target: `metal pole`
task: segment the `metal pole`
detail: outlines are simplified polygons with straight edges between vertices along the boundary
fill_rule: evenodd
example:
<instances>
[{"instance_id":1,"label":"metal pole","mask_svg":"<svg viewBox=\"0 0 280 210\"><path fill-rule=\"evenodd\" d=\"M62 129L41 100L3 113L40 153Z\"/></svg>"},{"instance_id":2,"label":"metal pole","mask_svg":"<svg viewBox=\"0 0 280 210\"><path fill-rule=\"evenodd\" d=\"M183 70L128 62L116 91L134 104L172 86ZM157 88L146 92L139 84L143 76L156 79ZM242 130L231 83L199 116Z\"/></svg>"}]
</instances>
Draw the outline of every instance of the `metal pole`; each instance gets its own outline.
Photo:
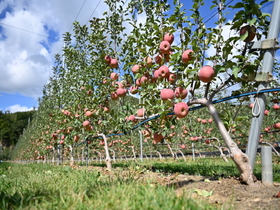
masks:
<instances>
[{"instance_id":1,"label":"metal pole","mask_svg":"<svg viewBox=\"0 0 280 210\"><path fill-rule=\"evenodd\" d=\"M269 146L263 146L261 147L262 165L262 183L267 186L272 186L273 184L273 172L272 167L272 148Z\"/></svg>"},{"instance_id":2,"label":"metal pole","mask_svg":"<svg viewBox=\"0 0 280 210\"><path fill-rule=\"evenodd\" d=\"M254 169L255 160L257 151L259 138L262 125L265 107L266 101L266 94L262 93L256 96L256 103L253 109L253 113L256 113L256 115L252 116L252 120L251 124L250 131L246 153L249 157L251 167ZM271 20L269 27L267 39L277 39L279 34L280 26L279 21L280 23L280 0L275 0L272 13ZM261 73L262 75L266 75L272 72L274 61L275 53L276 49L269 49L265 50ZM258 87L258 91L268 86L268 81L263 81L265 82L260 82Z\"/></svg>"},{"instance_id":3,"label":"metal pole","mask_svg":"<svg viewBox=\"0 0 280 210\"><path fill-rule=\"evenodd\" d=\"M192 152L193 160L195 160L195 154L194 143L192 143Z\"/></svg>"},{"instance_id":4,"label":"metal pole","mask_svg":"<svg viewBox=\"0 0 280 210\"><path fill-rule=\"evenodd\" d=\"M142 133L143 132L139 131L140 137L140 161L143 162L143 138Z\"/></svg>"}]
</instances>

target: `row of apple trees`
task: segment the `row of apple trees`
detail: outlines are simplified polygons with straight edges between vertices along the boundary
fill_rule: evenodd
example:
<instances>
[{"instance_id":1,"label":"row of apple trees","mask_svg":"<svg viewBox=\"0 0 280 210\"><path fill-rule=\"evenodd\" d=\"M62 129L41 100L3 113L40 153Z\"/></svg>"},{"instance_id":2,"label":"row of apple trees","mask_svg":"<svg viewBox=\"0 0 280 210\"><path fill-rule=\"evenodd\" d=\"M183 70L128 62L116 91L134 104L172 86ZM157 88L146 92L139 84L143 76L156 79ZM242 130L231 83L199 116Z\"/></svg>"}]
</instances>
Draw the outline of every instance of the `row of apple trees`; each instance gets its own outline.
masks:
<instances>
[{"instance_id":1,"label":"row of apple trees","mask_svg":"<svg viewBox=\"0 0 280 210\"><path fill-rule=\"evenodd\" d=\"M269 16L261 11L261 6L267 1L257 4L252 0L243 0L233 5L226 4L224 0L214 0L212 8L218 9L219 17L215 23L218 27L209 27L200 13L204 0L192 0L192 10L185 10L182 2L176 0L171 4L165 0L154 1L150 0L142 1L131 0L126 3L120 0L107 0L108 12L105 12L102 18L93 18L88 26L74 22L74 34L65 33L63 53L56 56L52 76L44 89L35 118L23 134L15 150L14 157L42 158L44 154L63 144L72 162L76 150L75 145L90 140L92 152L105 154L107 166L111 168L110 151L112 147L119 154L127 152L139 153L139 131L144 132L145 153L159 150L160 144L166 143L161 152L171 152L173 148L188 149L190 142L200 141L204 144L212 145L219 140L225 140L220 145L227 149L240 172L242 182L253 184L255 179L246 154L238 146L246 143L246 138L240 138L248 135L250 116L249 99L240 99L231 104L214 106L213 101L225 94L230 94L229 89L238 89L242 92L255 90L257 84L250 80L260 67L263 54L259 52L250 52L250 41L266 38ZM229 7L234 17L230 22L223 11ZM231 36L226 40L222 34L225 27L229 27ZM135 128L136 124L150 117L156 118ZM201 104L204 108L193 111L188 109ZM275 122L269 117L271 130ZM127 134L122 136L117 135L107 136L120 133ZM139 21L140 16L145 18L144 22ZM201 139L213 138L207 141Z\"/></svg>"}]
</instances>

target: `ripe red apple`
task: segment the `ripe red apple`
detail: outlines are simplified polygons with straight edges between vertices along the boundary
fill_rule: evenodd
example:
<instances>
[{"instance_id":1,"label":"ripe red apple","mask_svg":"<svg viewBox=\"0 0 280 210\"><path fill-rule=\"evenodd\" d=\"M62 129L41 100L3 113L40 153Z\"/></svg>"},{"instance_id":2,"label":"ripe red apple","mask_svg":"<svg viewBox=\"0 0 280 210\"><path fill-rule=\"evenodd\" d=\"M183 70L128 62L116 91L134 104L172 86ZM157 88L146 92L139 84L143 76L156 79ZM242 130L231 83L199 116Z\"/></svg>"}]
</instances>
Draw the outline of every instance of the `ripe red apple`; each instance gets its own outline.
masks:
<instances>
[{"instance_id":1,"label":"ripe red apple","mask_svg":"<svg viewBox=\"0 0 280 210\"><path fill-rule=\"evenodd\" d=\"M201 122L202 124L206 124L207 122L207 120L206 119L202 119Z\"/></svg>"},{"instance_id":2,"label":"ripe red apple","mask_svg":"<svg viewBox=\"0 0 280 210\"><path fill-rule=\"evenodd\" d=\"M131 121L135 123L137 122L137 120L134 115L130 115L127 119L127 121Z\"/></svg>"},{"instance_id":3,"label":"ripe red apple","mask_svg":"<svg viewBox=\"0 0 280 210\"><path fill-rule=\"evenodd\" d=\"M241 36L247 33L247 35L245 39L242 41L246 42L250 42L255 38L256 32L256 28L254 26L246 25L240 28L240 36Z\"/></svg>"},{"instance_id":4,"label":"ripe red apple","mask_svg":"<svg viewBox=\"0 0 280 210\"><path fill-rule=\"evenodd\" d=\"M90 126L90 121L87 120L83 122L83 127L87 127Z\"/></svg>"},{"instance_id":5,"label":"ripe red apple","mask_svg":"<svg viewBox=\"0 0 280 210\"><path fill-rule=\"evenodd\" d=\"M127 91L127 89L123 88L118 88L116 91L118 97L124 97L126 95Z\"/></svg>"},{"instance_id":6,"label":"ripe red apple","mask_svg":"<svg viewBox=\"0 0 280 210\"><path fill-rule=\"evenodd\" d=\"M104 58L105 62L109 65L111 62L111 57L108 55L107 54Z\"/></svg>"},{"instance_id":7,"label":"ripe red apple","mask_svg":"<svg viewBox=\"0 0 280 210\"><path fill-rule=\"evenodd\" d=\"M275 123L273 127L277 129L280 129L280 123Z\"/></svg>"},{"instance_id":8,"label":"ripe red apple","mask_svg":"<svg viewBox=\"0 0 280 210\"><path fill-rule=\"evenodd\" d=\"M206 144L210 144L210 140L208 139L206 140L205 141Z\"/></svg>"},{"instance_id":9,"label":"ripe red apple","mask_svg":"<svg viewBox=\"0 0 280 210\"><path fill-rule=\"evenodd\" d=\"M162 135L156 132L156 133L153 134L154 140L156 143L161 142L163 138L163 136Z\"/></svg>"},{"instance_id":10,"label":"ripe red apple","mask_svg":"<svg viewBox=\"0 0 280 210\"><path fill-rule=\"evenodd\" d=\"M153 61L151 57L145 57L143 61L144 61L145 64L149 67L151 67L153 63Z\"/></svg>"},{"instance_id":11,"label":"ripe red apple","mask_svg":"<svg viewBox=\"0 0 280 210\"><path fill-rule=\"evenodd\" d=\"M171 83L175 83L177 78L177 75L174 73L170 73L168 79L169 82Z\"/></svg>"},{"instance_id":12,"label":"ripe red apple","mask_svg":"<svg viewBox=\"0 0 280 210\"><path fill-rule=\"evenodd\" d=\"M163 58L162 54L160 54L155 57L155 62L160 65L162 64Z\"/></svg>"},{"instance_id":13,"label":"ripe red apple","mask_svg":"<svg viewBox=\"0 0 280 210\"><path fill-rule=\"evenodd\" d=\"M184 51L182 55L182 62L187 64L192 58L192 55L193 51L189 49L185 51Z\"/></svg>"},{"instance_id":14,"label":"ripe red apple","mask_svg":"<svg viewBox=\"0 0 280 210\"><path fill-rule=\"evenodd\" d=\"M268 115L269 113L268 109L267 111L266 109L264 112L264 115Z\"/></svg>"},{"instance_id":15,"label":"ripe red apple","mask_svg":"<svg viewBox=\"0 0 280 210\"><path fill-rule=\"evenodd\" d=\"M213 121L213 119L211 118L207 120L209 121L207 122L212 123Z\"/></svg>"},{"instance_id":16,"label":"ripe red apple","mask_svg":"<svg viewBox=\"0 0 280 210\"><path fill-rule=\"evenodd\" d=\"M185 149L187 147L183 144L179 146L182 148L180 149Z\"/></svg>"},{"instance_id":17,"label":"ripe red apple","mask_svg":"<svg viewBox=\"0 0 280 210\"><path fill-rule=\"evenodd\" d=\"M116 92L112 92L111 95L111 99L113 100L117 100L118 98L118 96Z\"/></svg>"},{"instance_id":18,"label":"ripe red apple","mask_svg":"<svg viewBox=\"0 0 280 210\"><path fill-rule=\"evenodd\" d=\"M215 75L215 71L214 70L211 66L207 65L203 67L199 70L198 74L199 78L201 81L206 83L211 82Z\"/></svg>"},{"instance_id":19,"label":"ripe red apple","mask_svg":"<svg viewBox=\"0 0 280 210\"><path fill-rule=\"evenodd\" d=\"M140 69L140 65L134 65L131 70L132 70L132 71L134 74L139 73Z\"/></svg>"},{"instance_id":20,"label":"ripe red apple","mask_svg":"<svg viewBox=\"0 0 280 210\"><path fill-rule=\"evenodd\" d=\"M166 33L163 38L164 41L168 41L171 45L173 43L174 39L174 35L169 33Z\"/></svg>"},{"instance_id":21,"label":"ripe red apple","mask_svg":"<svg viewBox=\"0 0 280 210\"><path fill-rule=\"evenodd\" d=\"M178 102L180 103L176 103L174 106L174 114L179 118L183 118L188 114L189 108L187 104L183 102Z\"/></svg>"},{"instance_id":22,"label":"ripe red apple","mask_svg":"<svg viewBox=\"0 0 280 210\"><path fill-rule=\"evenodd\" d=\"M280 106L278 104L274 104L276 105L273 105L273 109L275 110L279 110L280 108Z\"/></svg>"},{"instance_id":23,"label":"ripe red apple","mask_svg":"<svg viewBox=\"0 0 280 210\"><path fill-rule=\"evenodd\" d=\"M137 116L139 117L143 117L144 115L144 111L146 111L142 108L140 109L138 109L137 112Z\"/></svg>"},{"instance_id":24,"label":"ripe red apple","mask_svg":"<svg viewBox=\"0 0 280 210\"><path fill-rule=\"evenodd\" d=\"M160 95L161 99L164 100L168 100L169 99L173 100L174 98L174 93L172 89L162 89Z\"/></svg>"},{"instance_id":25,"label":"ripe red apple","mask_svg":"<svg viewBox=\"0 0 280 210\"><path fill-rule=\"evenodd\" d=\"M74 141L77 142L80 138L80 136L76 135L74 137Z\"/></svg>"},{"instance_id":26,"label":"ripe red apple","mask_svg":"<svg viewBox=\"0 0 280 210\"><path fill-rule=\"evenodd\" d=\"M113 72L112 74L111 72L110 78L113 80L118 80L119 75L117 73Z\"/></svg>"},{"instance_id":27,"label":"ripe red apple","mask_svg":"<svg viewBox=\"0 0 280 210\"><path fill-rule=\"evenodd\" d=\"M140 79L140 84L143 85L141 84L145 84L149 81L148 77L144 76L143 75Z\"/></svg>"},{"instance_id":28,"label":"ripe red apple","mask_svg":"<svg viewBox=\"0 0 280 210\"><path fill-rule=\"evenodd\" d=\"M117 68L118 66L118 60L116 59L111 59L110 63L110 67L113 68Z\"/></svg>"},{"instance_id":29,"label":"ripe red apple","mask_svg":"<svg viewBox=\"0 0 280 210\"><path fill-rule=\"evenodd\" d=\"M165 78L169 78L168 77L170 73L169 68L166 66L162 66L156 71L158 71L159 77Z\"/></svg>"},{"instance_id":30,"label":"ripe red apple","mask_svg":"<svg viewBox=\"0 0 280 210\"><path fill-rule=\"evenodd\" d=\"M85 116L90 117L94 114L90 111L86 111L85 114Z\"/></svg>"},{"instance_id":31,"label":"ripe red apple","mask_svg":"<svg viewBox=\"0 0 280 210\"><path fill-rule=\"evenodd\" d=\"M250 103L249 106L251 108L253 108L254 104L255 103Z\"/></svg>"},{"instance_id":32,"label":"ripe red apple","mask_svg":"<svg viewBox=\"0 0 280 210\"><path fill-rule=\"evenodd\" d=\"M105 108L103 109L105 113L108 113L110 110L110 108L106 106L107 107L103 107Z\"/></svg>"},{"instance_id":33,"label":"ripe red apple","mask_svg":"<svg viewBox=\"0 0 280 210\"><path fill-rule=\"evenodd\" d=\"M139 77L137 80L136 78L135 84L137 87L141 87L141 82Z\"/></svg>"},{"instance_id":34,"label":"ripe red apple","mask_svg":"<svg viewBox=\"0 0 280 210\"><path fill-rule=\"evenodd\" d=\"M187 90L182 88L183 87L178 87L176 88L174 94L175 92L175 97L178 98L185 99L187 97L188 91Z\"/></svg>"},{"instance_id":35,"label":"ripe red apple","mask_svg":"<svg viewBox=\"0 0 280 210\"><path fill-rule=\"evenodd\" d=\"M162 41L160 44L160 51L162 54L166 54L169 53L169 52L171 48L171 46L169 42L167 41Z\"/></svg>"}]
</instances>

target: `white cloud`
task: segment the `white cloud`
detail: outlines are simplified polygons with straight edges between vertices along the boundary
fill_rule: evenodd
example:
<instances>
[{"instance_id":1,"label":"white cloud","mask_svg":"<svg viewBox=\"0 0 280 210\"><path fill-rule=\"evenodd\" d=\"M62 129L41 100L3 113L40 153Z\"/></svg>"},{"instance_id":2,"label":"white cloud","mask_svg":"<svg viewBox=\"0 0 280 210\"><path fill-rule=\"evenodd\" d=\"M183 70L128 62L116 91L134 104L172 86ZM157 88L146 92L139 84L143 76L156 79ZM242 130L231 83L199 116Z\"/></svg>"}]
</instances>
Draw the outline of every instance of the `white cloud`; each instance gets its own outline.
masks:
<instances>
[{"instance_id":1,"label":"white cloud","mask_svg":"<svg viewBox=\"0 0 280 210\"><path fill-rule=\"evenodd\" d=\"M33 110L33 106L32 108L25 107L27 106L22 106L18 104L14 105L13 105L6 108L6 111L10 111L10 113L21 112Z\"/></svg>"},{"instance_id":2,"label":"white cloud","mask_svg":"<svg viewBox=\"0 0 280 210\"><path fill-rule=\"evenodd\" d=\"M5 0L0 2L0 14L5 12L5 17L1 19L0 32L0 91L7 93L19 93L23 95L36 98L41 95L43 86L48 81L52 68L54 55L60 51L63 45L62 40L64 33L69 30L79 11L84 1L66 0L50 0L46 1L28 0ZM97 4L87 1L80 13L77 19L81 24L86 24L95 9L94 16L101 16L107 7L102 0L97 9ZM49 36L56 39L56 41L46 38Z\"/></svg>"}]
</instances>

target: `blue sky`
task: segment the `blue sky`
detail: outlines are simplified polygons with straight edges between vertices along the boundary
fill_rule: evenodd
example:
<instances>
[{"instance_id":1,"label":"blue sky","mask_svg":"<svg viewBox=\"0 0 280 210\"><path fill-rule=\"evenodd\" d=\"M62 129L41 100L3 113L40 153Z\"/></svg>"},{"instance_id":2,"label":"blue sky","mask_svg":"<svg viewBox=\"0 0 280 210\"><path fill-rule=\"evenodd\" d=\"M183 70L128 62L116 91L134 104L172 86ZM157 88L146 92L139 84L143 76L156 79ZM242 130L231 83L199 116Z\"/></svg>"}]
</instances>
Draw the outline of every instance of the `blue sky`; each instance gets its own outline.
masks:
<instances>
[{"instance_id":1,"label":"blue sky","mask_svg":"<svg viewBox=\"0 0 280 210\"><path fill-rule=\"evenodd\" d=\"M100 17L107 7L102 0L67 0L1 0L0 3L0 110L13 112L30 110L37 106L37 99L41 96L43 87L47 82L52 72L53 60L55 54L60 52L63 45L62 38L62 34L71 29L72 23L76 20L82 24L86 24L91 16ZM201 12L206 21L210 17L217 11L215 9L211 10L208 8L213 4L207 0ZM265 12L270 12L273 4L269 4L265 9ZM217 15L209 21L210 27L217 19ZM188 0L191 3L184 6L190 8L192 0ZM137 18L144 20L142 15ZM231 3L234 4L239 1L235 0ZM186 2L186 0L180 2ZM226 10L230 12L230 9Z\"/></svg>"}]
</instances>

